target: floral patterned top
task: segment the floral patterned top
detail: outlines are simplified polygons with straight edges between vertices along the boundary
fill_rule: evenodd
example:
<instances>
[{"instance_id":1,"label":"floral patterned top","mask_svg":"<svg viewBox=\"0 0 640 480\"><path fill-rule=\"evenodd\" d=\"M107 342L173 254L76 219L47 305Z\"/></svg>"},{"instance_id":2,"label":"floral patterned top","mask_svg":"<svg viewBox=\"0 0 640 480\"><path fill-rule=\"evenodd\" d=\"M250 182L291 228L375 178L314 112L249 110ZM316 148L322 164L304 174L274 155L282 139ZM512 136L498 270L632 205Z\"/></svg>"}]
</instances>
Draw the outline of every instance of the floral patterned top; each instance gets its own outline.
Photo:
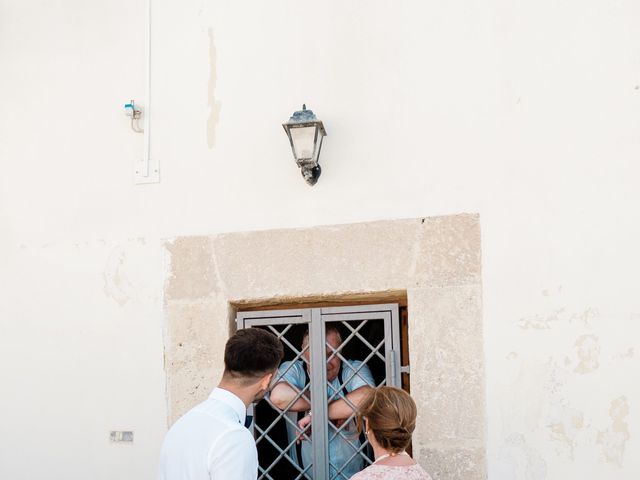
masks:
<instances>
[{"instance_id":1,"label":"floral patterned top","mask_svg":"<svg viewBox=\"0 0 640 480\"><path fill-rule=\"evenodd\" d=\"M397 466L375 465L370 465L370 466L358 473L352 476L350 480L432 480L429 474L418 464L402 466Z\"/></svg>"}]
</instances>

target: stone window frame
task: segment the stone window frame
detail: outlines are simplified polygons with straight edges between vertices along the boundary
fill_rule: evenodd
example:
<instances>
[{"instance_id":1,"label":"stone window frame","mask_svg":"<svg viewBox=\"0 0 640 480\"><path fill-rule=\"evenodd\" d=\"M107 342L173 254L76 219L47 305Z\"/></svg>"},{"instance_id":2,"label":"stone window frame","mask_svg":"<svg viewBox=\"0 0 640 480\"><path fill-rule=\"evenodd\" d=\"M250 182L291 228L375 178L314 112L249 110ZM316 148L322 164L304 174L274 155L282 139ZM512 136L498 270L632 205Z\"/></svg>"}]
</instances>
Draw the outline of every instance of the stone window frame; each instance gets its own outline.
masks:
<instances>
[{"instance_id":1,"label":"stone window frame","mask_svg":"<svg viewBox=\"0 0 640 480\"><path fill-rule=\"evenodd\" d=\"M166 395L169 425L193 406L206 398L222 373L224 343L235 327L235 313L238 308L301 303L363 301L380 304L386 298L406 296L409 322L409 352L411 369L411 393L418 406L418 419L413 441L414 456L436 480L486 479L486 430L482 312L480 223L477 214L455 215L318 227L179 237L166 241L164 301Z\"/></svg>"}]
</instances>

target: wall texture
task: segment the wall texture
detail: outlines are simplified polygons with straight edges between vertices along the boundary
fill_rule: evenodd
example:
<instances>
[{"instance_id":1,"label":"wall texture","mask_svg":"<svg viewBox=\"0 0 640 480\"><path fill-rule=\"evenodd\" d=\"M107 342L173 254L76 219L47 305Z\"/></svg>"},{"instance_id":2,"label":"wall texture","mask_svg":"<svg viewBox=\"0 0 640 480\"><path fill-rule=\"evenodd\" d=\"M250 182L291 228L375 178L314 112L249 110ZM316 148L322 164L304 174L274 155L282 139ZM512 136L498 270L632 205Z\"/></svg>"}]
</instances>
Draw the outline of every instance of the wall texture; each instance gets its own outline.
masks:
<instances>
[{"instance_id":1,"label":"wall texture","mask_svg":"<svg viewBox=\"0 0 640 480\"><path fill-rule=\"evenodd\" d=\"M112 2L0 0L0 351L1 408L5 414L0 437L0 478L25 479L38 477L152 479L167 417L163 363L163 278L167 271L162 239L477 212L482 220L482 301L486 388L486 442L488 478L521 480L567 478L635 480L640 473L640 387L635 381L640 371L639 221L640 91L640 3L633 1L541 1L353 2L153 0L152 155L160 162L161 184L136 186L132 182L134 161L142 155L142 136L131 132L121 106L131 98L143 99L143 1ZM322 152L323 175L316 187L308 188L295 167L281 123L305 102L325 123L328 133ZM109 444L109 430L135 430L133 445ZM218 281L213 275L192 288L210 291Z\"/></svg>"}]
</instances>

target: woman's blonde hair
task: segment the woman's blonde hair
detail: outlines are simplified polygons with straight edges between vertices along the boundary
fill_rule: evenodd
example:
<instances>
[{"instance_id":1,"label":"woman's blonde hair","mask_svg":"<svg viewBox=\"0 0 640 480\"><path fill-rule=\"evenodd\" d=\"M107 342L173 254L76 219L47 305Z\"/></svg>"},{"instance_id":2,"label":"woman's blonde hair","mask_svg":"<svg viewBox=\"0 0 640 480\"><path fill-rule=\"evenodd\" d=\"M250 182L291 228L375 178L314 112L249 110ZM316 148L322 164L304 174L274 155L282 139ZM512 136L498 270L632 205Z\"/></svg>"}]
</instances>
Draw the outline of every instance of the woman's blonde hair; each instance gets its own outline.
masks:
<instances>
[{"instance_id":1,"label":"woman's blonde hair","mask_svg":"<svg viewBox=\"0 0 640 480\"><path fill-rule=\"evenodd\" d=\"M358 415L358 428L360 433L363 425L363 418L367 418L369 431L373 435L380 446L391 453L395 453L405 450L411 442L411 436L415 428L417 410L415 402L407 392L398 388L384 386L372 390L368 396L360 403Z\"/></svg>"}]
</instances>

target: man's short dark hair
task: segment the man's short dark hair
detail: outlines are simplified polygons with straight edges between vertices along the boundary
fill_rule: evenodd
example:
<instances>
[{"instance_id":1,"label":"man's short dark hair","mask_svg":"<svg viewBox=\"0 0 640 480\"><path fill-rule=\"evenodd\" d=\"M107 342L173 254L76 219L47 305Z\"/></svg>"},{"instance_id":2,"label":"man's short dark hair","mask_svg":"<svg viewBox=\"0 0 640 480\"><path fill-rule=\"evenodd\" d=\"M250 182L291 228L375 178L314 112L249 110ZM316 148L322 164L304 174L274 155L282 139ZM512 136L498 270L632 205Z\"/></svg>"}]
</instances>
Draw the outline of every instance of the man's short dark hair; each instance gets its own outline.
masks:
<instances>
[{"instance_id":1,"label":"man's short dark hair","mask_svg":"<svg viewBox=\"0 0 640 480\"><path fill-rule=\"evenodd\" d=\"M230 376L235 379L257 379L275 370L279 365L284 355L284 350L281 342L273 333L257 328L239 329L227 342L225 348L225 376Z\"/></svg>"}]
</instances>

